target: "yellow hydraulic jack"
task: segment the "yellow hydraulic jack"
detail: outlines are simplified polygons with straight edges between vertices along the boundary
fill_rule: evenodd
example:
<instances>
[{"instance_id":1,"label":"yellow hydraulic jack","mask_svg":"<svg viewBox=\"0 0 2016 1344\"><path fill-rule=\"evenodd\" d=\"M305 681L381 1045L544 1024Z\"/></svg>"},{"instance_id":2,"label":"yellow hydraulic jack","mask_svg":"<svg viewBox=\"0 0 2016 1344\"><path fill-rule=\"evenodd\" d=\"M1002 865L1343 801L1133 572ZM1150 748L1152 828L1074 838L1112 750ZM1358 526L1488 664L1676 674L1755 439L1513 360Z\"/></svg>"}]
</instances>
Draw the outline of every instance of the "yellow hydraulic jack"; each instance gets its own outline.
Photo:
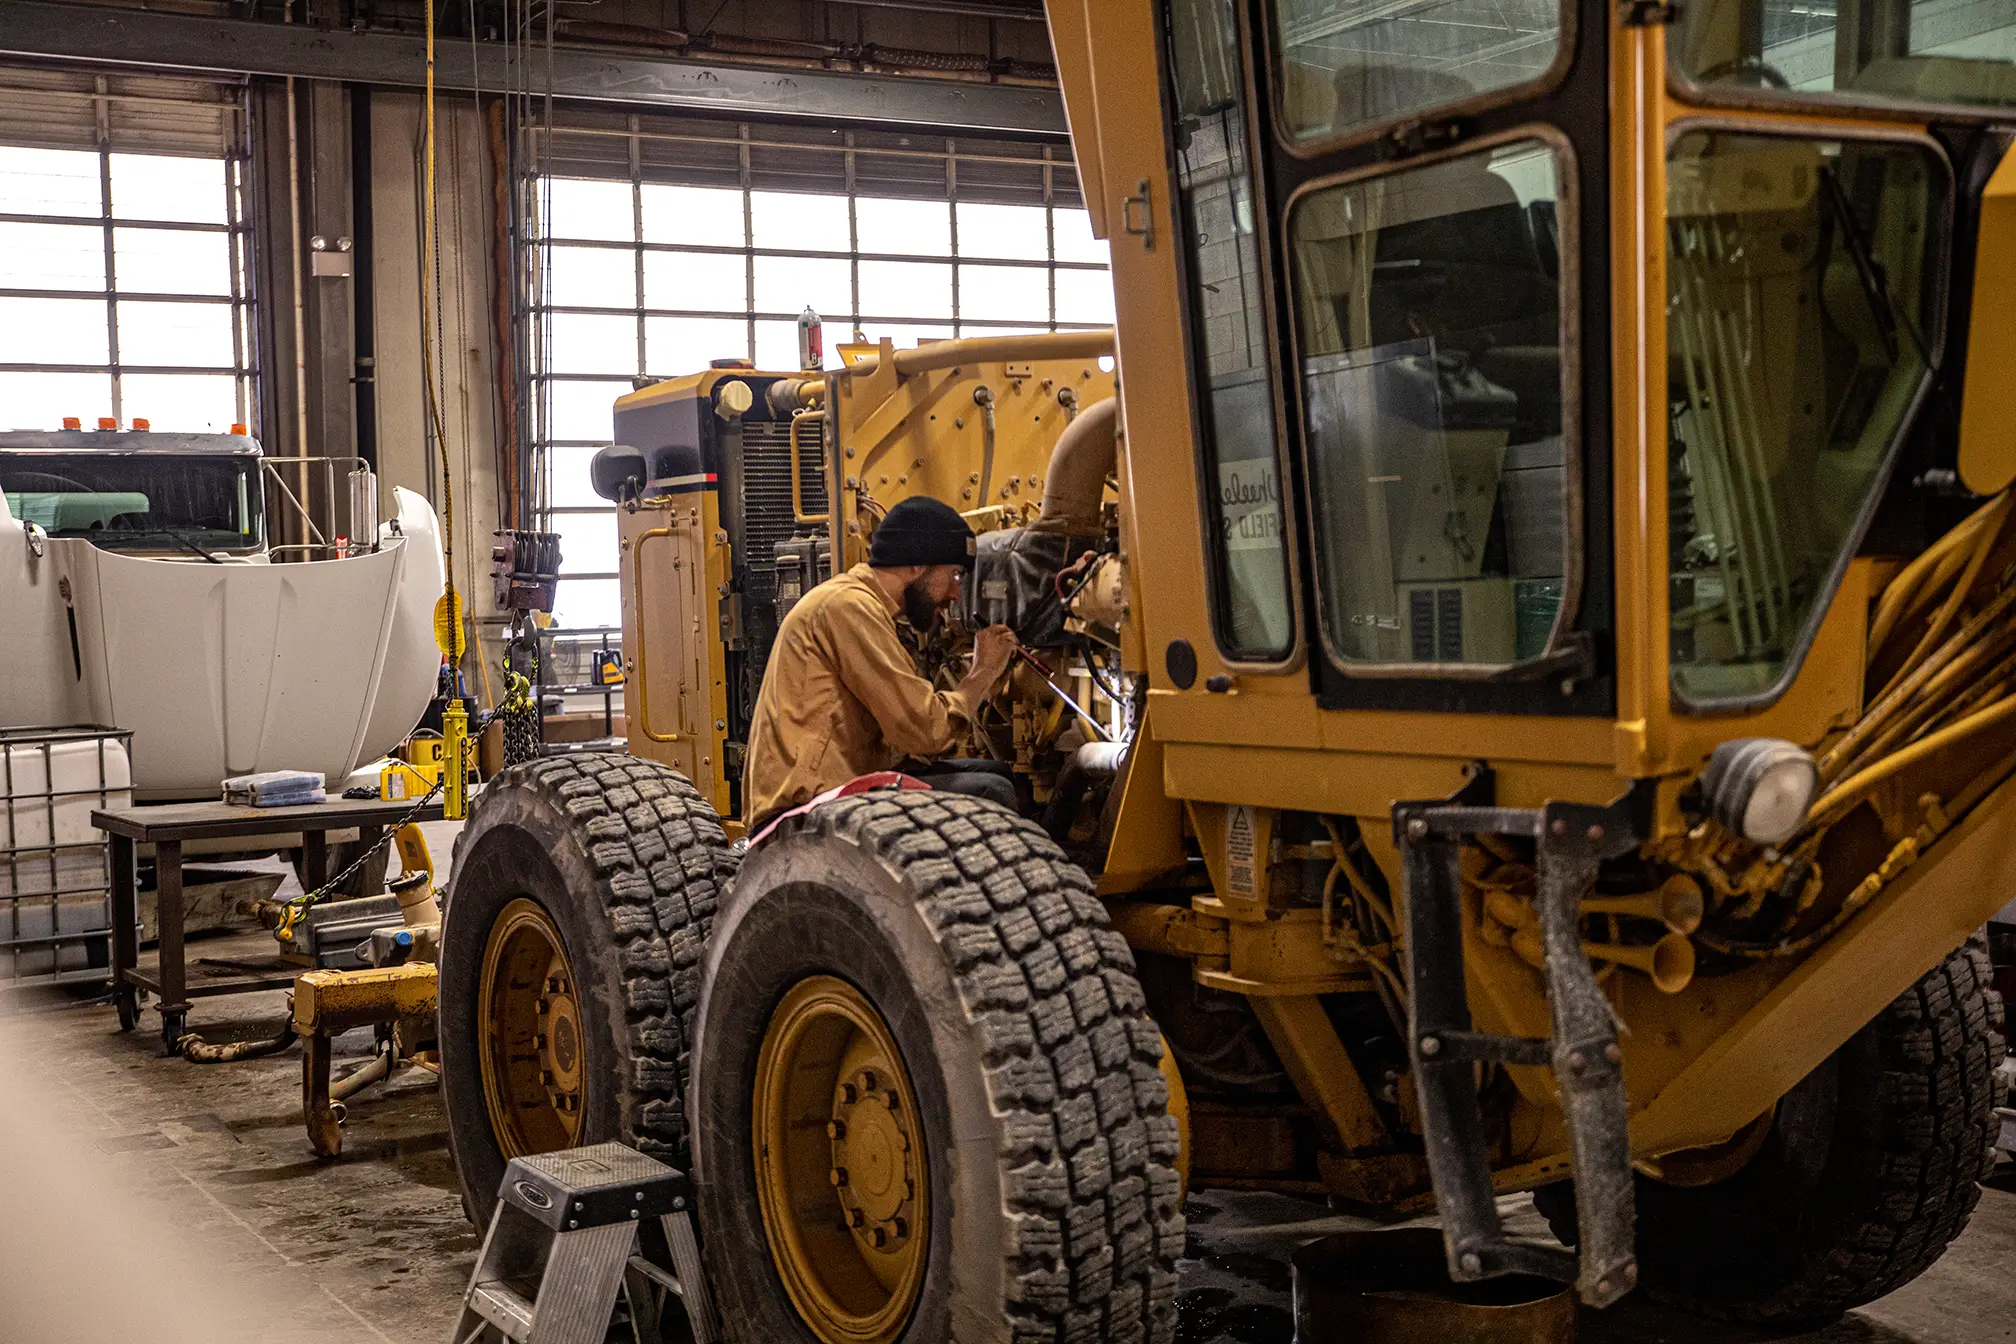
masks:
<instances>
[{"instance_id":1,"label":"yellow hydraulic jack","mask_svg":"<svg viewBox=\"0 0 2016 1344\"><path fill-rule=\"evenodd\" d=\"M319 1156L337 1156L342 1145L340 1098L390 1074L397 1063L433 1040L438 978L434 964L419 962L355 971L311 971L297 978L294 994L294 1027L303 1044L303 1112L310 1145ZM358 1026L393 1023L393 1037L374 1059L331 1088L331 1038Z\"/></svg>"}]
</instances>

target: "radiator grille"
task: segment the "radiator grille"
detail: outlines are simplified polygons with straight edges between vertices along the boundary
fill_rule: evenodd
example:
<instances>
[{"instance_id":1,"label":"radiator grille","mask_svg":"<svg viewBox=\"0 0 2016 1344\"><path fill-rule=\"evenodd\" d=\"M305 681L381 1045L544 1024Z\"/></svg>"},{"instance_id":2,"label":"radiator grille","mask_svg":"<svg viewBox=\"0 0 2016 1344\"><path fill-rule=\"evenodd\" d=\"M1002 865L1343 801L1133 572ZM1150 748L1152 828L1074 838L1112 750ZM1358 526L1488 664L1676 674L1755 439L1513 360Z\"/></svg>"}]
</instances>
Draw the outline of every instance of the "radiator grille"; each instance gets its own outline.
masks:
<instances>
[{"instance_id":1,"label":"radiator grille","mask_svg":"<svg viewBox=\"0 0 2016 1344\"><path fill-rule=\"evenodd\" d=\"M789 422L744 420L742 427L743 529L745 552L738 565L742 573L744 653L741 698L735 718L744 725L753 709L776 629L775 600L776 595L775 548L779 542L824 532L818 525L798 525L793 512ZM816 435L800 431L801 495L805 512L818 515L827 509L823 460ZM808 585L817 579L807 575Z\"/></svg>"},{"instance_id":2,"label":"radiator grille","mask_svg":"<svg viewBox=\"0 0 2016 1344\"><path fill-rule=\"evenodd\" d=\"M744 499L742 503L747 568L746 601L768 607L775 599L774 547L779 542L824 531L816 525L799 526L793 514L790 449L786 421L744 421L742 432ZM800 433L801 496L808 515L826 511L825 479L816 435Z\"/></svg>"}]
</instances>

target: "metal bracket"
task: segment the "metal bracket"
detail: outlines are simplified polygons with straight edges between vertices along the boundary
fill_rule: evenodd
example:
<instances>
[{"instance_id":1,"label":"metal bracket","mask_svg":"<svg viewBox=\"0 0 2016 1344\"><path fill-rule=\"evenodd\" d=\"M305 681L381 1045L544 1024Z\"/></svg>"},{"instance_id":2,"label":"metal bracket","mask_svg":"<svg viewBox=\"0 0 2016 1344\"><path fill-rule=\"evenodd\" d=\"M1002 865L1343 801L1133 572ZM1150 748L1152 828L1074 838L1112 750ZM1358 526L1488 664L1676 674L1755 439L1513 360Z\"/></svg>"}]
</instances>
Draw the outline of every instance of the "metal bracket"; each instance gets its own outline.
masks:
<instances>
[{"instance_id":1,"label":"metal bracket","mask_svg":"<svg viewBox=\"0 0 2016 1344\"><path fill-rule=\"evenodd\" d=\"M1151 183L1147 178L1137 180L1136 194L1124 198L1122 202L1121 221L1123 232L1142 237L1144 250L1153 251L1155 237ZM1135 213L1138 207L1139 221L1137 226Z\"/></svg>"},{"instance_id":2,"label":"metal bracket","mask_svg":"<svg viewBox=\"0 0 2016 1344\"><path fill-rule=\"evenodd\" d=\"M1671 26L1679 21L1682 11L1681 5L1663 0L1620 0L1617 9L1617 21L1620 27L1628 28L1662 26Z\"/></svg>"},{"instance_id":3,"label":"metal bracket","mask_svg":"<svg viewBox=\"0 0 2016 1344\"><path fill-rule=\"evenodd\" d=\"M1634 1194L1617 1023L1580 943L1580 904L1604 859L1628 852L1638 841L1628 804L1604 807L1552 802L1537 810L1481 806L1461 800L1482 793L1477 774L1453 800L1395 805L1393 816L1406 886L1411 999L1409 1045L1424 1122L1424 1137L1452 1278L1469 1282L1513 1272L1576 1282L1583 1300L1602 1307L1627 1294L1636 1283ZM1465 985L1460 851L1464 837L1477 834L1522 835L1536 842L1538 900L1552 1032L1546 1040L1504 1037L1474 1030ZM1569 1131L1581 1233L1579 1252L1507 1237L1498 1215L1473 1067L1475 1060L1552 1065Z\"/></svg>"}]
</instances>

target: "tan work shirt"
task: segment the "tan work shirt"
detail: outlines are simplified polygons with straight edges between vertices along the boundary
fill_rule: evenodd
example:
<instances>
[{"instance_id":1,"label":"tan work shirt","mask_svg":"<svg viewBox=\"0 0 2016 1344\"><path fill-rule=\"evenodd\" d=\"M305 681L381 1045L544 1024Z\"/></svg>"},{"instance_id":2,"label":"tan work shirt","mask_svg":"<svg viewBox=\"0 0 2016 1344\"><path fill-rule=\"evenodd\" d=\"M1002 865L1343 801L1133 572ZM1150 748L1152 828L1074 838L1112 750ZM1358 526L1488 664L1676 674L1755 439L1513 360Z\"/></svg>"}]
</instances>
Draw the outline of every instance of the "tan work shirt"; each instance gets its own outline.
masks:
<instances>
[{"instance_id":1,"label":"tan work shirt","mask_svg":"<svg viewBox=\"0 0 2016 1344\"><path fill-rule=\"evenodd\" d=\"M895 621L899 608L863 564L814 587L786 614L774 642L752 722L745 765L742 815L752 823L799 804L858 775L890 769L906 756L931 757L947 753L961 743L973 709L959 692L938 690L917 671L913 655L900 638Z\"/></svg>"}]
</instances>

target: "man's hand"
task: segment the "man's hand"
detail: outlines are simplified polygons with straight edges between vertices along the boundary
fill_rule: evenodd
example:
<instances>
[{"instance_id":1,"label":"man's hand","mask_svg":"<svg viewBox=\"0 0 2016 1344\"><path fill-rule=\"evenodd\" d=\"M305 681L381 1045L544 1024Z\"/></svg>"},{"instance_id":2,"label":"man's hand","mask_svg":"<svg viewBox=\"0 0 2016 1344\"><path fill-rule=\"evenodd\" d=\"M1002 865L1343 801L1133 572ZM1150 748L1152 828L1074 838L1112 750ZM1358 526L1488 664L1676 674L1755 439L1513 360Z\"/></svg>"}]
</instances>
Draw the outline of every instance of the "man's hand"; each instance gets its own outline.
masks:
<instances>
[{"instance_id":1,"label":"man's hand","mask_svg":"<svg viewBox=\"0 0 2016 1344\"><path fill-rule=\"evenodd\" d=\"M1016 635L1010 627L1002 623L982 629L976 637L971 673L977 676L983 676L990 685L1005 672L1018 646Z\"/></svg>"},{"instance_id":2,"label":"man's hand","mask_svg":"<svg viewBox=\"0 0 2016 1344\"><path fill-rule=\"evenodd\" d=\"M986 698L1008 667L1018 645L1014 631L1006 625L994 625L980 631L976 637L970 670L957 688L971 706L976 707Z\"/></svg>"}]
</instances>

